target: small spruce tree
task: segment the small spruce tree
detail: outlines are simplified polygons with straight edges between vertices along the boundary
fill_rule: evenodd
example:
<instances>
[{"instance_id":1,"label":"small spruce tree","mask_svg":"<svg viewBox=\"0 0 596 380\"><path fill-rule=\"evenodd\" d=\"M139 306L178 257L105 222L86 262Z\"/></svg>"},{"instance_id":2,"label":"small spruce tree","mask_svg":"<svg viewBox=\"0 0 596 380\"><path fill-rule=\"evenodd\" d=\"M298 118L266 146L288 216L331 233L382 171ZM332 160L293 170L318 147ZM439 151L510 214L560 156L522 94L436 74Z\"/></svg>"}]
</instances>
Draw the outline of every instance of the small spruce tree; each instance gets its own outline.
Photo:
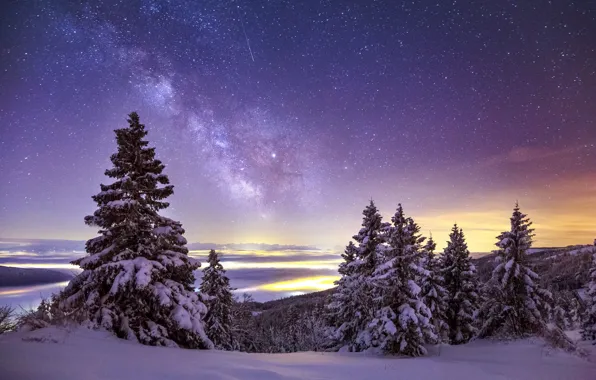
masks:
<instances>
[{"instance_id":1,"label":"small spruce tree","mask_svg":"<svg viewBox=\"0 0 596 380\"><path fill-rule=\"evenodd\" d=\"M208 297L205 302L208 308L208 312L205 318L205 328L208 336L216 347L225 350L233 350L238 348L237 340L233 333L233 307L234 300L232 292L226 272L220 261L218 253L213 249L209 252L208 261L208 266L203 269L203 276L200 288L201 293Z\"/></svg>"},{"instance_id":2,"label":"small spruce tree","mask_svg":"<svg viewBox=\"0 0 596 380\"><path fill-rule=\"evenodd\" d=\"M245 352L257 352L258 348L258 332L256 328L256 320L252 313L252 307L254 306L255 302L251 295L247 293L243 293L240 299L235 299L232 310L233 314L232 320L233 322L233 335L237 343L237 348L233 349Z\"/></svg>"},{"instance_id":3,"label":"small spruce tree","mask_svg":"<svg viewBox=\"0 0 596 380\"><path fill-rule=\"evenodd\" d=\"M476 333L474 326L474 317L478 307L479 296L477 292L478 286L475 267L471 262L470 255L463 232L458 226L454 225L449 236L449 240L441 258L441 270L447 295L446 321L448 326L448 340L450 344L462 344L468 342Z\"/></svg>"},{"instance_id":4,"label":"small spruce tree","mask_svg":"<svg viewBox=\"0 0 596 380\"><path fill-rule=\"evenodd\" d=\"M590 280L587 287L586 294L586 308L582 324L582 338L585 340L592 340L596 345L596 249L593 255L592 265L590 271ZM596 239L594 243L596 246Z\"/></svg>"},{"instance_id":5,"label":"small spruce tree","mask_svg":"<svg viewBox=\"0 0 596 380\"><path fill-rule=\"evenodd\" d=\"M551 310L551 315L550 319L552 323L553 323L559 328L563 330L567 329L567 328L571 327L571 321L568 316L567 310L565 307L565 303L562 297L555 298L554 306Z\"/></svg>"},{"instance_id":6,"label":"small spruce tree","mask_svg":"<svg viewBox=\"0 0 596 380\"><path fill-rule=\"evenodd\" d=\"M482 324L479 337L496 336L523 337L535 334L544 334L548 331L546 323L553 301L551 293L544 289L538 284L539 276L527 266L527 251L531 247L534 235L531 227L532 223L526 214L522 214L517 202L510 220L511 228L497 237L498 257L498 264L493 271L492 278L487 284L485 301L480 310L479 314Z\"/></svg>"},{"instance_id":7,"label":"small spruce tree","mask_svg":"<svg viewBox=\"0 0 596 380\"><path fill-rule=\"evenodd\" d=\"M187 348L212 348L212 343L204 332L203 317L207 311L200 296L194 290L194 271L201 265L198 261L188 256L184 231L180 223L159 215L159 211L169 206L165 199L173 193L173 188L163 170L165 166L155 158L155 148L150 148L145 138L147 132L136 113L130 113L127 128L115 129L118 151L111 156L113 167L104 173L109 177L115 179L113 183L101 186L101 192L92 197L98 207L94 214L85 218L86 224L99 227L100 236L86 241L87 256L72 262L82 268L83 272L74 278L55 300L62 312L72 318L114 332L117 336L150 345L179 346Z\"/></svg>"},{"instance_id":8,"label":"small spruce tree","mask_svg":"<svg viewBox=\"0 0 596 380\"><path fill-rule=\"evenodd\" d=\"M446 311L447 311L447 292L444 286L444 278L441 272L441 260L435 254L436 244L431 236L423 248L423 262L428 274L422 277L422 299L429 309L432 315L431 322L435 328L436 333L439 341L445 340L448 330Z\"/></svg>"}]
</instances>

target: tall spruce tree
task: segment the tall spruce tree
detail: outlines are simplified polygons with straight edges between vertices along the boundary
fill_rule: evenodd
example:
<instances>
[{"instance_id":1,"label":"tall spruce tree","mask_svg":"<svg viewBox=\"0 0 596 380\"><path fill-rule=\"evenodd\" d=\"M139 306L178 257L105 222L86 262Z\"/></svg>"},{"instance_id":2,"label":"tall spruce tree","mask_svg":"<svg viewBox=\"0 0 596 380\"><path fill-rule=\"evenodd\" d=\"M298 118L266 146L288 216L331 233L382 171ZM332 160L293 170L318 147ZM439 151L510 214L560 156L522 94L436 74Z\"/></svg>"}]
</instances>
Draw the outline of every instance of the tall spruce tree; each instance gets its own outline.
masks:
<instances>
[{"instance_id":1,"label":"tall spruce tree","mask_svg":"<svg viewBox=\"0 0 596 380\"><path fill-rule=\"evenodd\" d=\"M592 265L590 271L590 280L586 292L586 297L587 297L585 314L583 318L582 327L582 338L585 340L592 340L596 345L596 249L593 255ZM596 239L594 242L596 246Z\"/></svg>"},{"instance_id":2,"label":"tall spruce tree","mask_svg":"<svg viewBox=\"0 0 596 380\"><path fill-rule=\"evenodd\" d=\"M208 336L217 348L228 350L238 349L238 344L236 338L233 333L233 327L232 312L234 300L232 292L226 272L221 263L217 252L212 249L209 254L208 259L208 266L203 269L203 276L200 288L201 293L208 297L205 302L208 308L208 312L205 318L205 328Z\"/></svg>"},{"instance_id":3,"label":"tall spruce tree","mask_svg":"<svg viewBox=\"0 0 596 380\"><path fill-rule=\"evenodd\" d=\"M441 270L447 295L446 321L448 326L448 339L450 344L460 344L468 342L476 333L474 326L474 315L478 308L479 296L477 292L478 286L475 267L471 262L470 254L465 239L463 232L455 223L451 231L449 240L441 258Z\"/></svg>"},{"instance_id":4,"label":"tall spruce tree","mask_svg":"<svg viewBox=\"0 0 596 380\"><path fill-rule=\"evenodd\" d=\"M436 244L431 236L428 240L423 248L423 264L428 273L421 278L422 299L429 309L432 315L431 320L438 338L441 341L445 340L448 330L446 313L447 309L447 292L444 286L444 278L441 269L441 260L435 254Z\"/></svg>"},{"instance_id":5,"label":"tall spruce tree","mask_svg":"<svg viewBox=\"0 0 596 380\"><path fill-rule=\"evenodd\" d=\"M392 225L387 232L387 240L388 246L383 253L383 262L375 271L372 280L378 294L375 306L375 317L361 333L359 339L363 345L370 347L378 347L386 353L414 356L419 356L426 353L423 343L434 342L438 339L430 320L432 316L430 310L421 298L421 289L416 279L429 274L420 265L421 261L423 237L419 234L420 228L411 218L406 217L400 203L392 220Z\"/></svg>"},{"instance_id":6,"label":"tall spruce tree","mask_svg":"<svg viewBox=\"0 0 596 380\"><path fill-rule=\"evenodd\" d=\"M194 270L200 267L200 262L188 256L183 228L180 223L159 215L159 211L169 206L164 200L173 193L173 186L169 184L168 177L162 173L165 166L155 158L155 148L150 148L145 138L147 132L136 113L130 113L127 128L115 129L118 151L110 157L114 166L104 173L115 180L112 184L101 186L101 192L92 197L98 207L94 214L85 218L86 225L100 227L99 236L85 242L88 256L71 262L83 268L83 272L74 278L56 300L60 309L71 317L114 332L117 336L150 345L179 346L187 348L212 348L213 344L204 332L203 317L207 310L200 296L194 290Z\"/></svg>"},{"instance_id":7,"label":"tall spruce tree","mask_svg":"<svg viewBox=\"0 0 596 380\"><path fill-rule=\"evenodd\" d=\"M352 237L358 244L357 248L351 241L347 246L345 252L342 256L344 260L339 269L342 276L336 283L337 288L328 307L328 320L332 323L333 327L331 335L337 346L345 346L350 351L359 351L366 348L357 338L359 332L363 331L367 325L374 317L374 287L370 280L373 273L378 263L378 250L383 241L381 233L383 227L382 218L372 199L363 212L363 218L362 227L357 235Z\"/></svg>"},{"instance_id":8,"label":"tall spruce tree","mask_svg":"<svg viewBox=\"0 0 596 380\"><path fill-rule=\"evenodd\" d=\"M531 247L534 235L531 227L532 223L528 217L520 211L519 205L516 203L510 222L512 227L497 237L498 257L498 264L493 271L492 278L487 284L485 301L478 314L483 324L478 336L482 337L500 335L500 336L523 337L535 334L543 334L547 332L546 324L552 303L552 294L538 285L539 276L527 266L527 251Z\"/></svg>"}]
</instances>

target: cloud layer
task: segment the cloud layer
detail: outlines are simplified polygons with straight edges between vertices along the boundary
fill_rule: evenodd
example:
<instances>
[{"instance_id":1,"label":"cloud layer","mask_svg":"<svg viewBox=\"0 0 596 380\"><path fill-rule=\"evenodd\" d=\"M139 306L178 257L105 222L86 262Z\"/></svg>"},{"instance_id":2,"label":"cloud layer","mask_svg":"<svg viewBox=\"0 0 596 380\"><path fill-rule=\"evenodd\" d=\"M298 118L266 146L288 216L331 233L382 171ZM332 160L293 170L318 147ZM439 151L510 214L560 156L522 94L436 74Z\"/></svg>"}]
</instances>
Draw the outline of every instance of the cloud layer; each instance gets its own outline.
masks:
<instances>
[{"instance_id":1,"label":"cloud layer","mask_svg":"<svg viewBox=\"0 0 596 380\"><path fill-rule=\"evenodd\" d=\"M257 244L229 244L225 245L213 244L189 243L191 250L189 254L204 263L210 249L216 249L222 253L222 262L230 278L232 287L237 288L237 292L248 292L254 295L257 300L266 300L303 292L330 288L337 277L337 267L341 259L337 253L317 249L312 247ZM0 239L0 265L33 268L44 268L76 273L79 269L69 264L71 260L85 255L83 241L28 239ZM197 286L200 284L200 270L197 274Z\"/></svg>"}]
</instances>

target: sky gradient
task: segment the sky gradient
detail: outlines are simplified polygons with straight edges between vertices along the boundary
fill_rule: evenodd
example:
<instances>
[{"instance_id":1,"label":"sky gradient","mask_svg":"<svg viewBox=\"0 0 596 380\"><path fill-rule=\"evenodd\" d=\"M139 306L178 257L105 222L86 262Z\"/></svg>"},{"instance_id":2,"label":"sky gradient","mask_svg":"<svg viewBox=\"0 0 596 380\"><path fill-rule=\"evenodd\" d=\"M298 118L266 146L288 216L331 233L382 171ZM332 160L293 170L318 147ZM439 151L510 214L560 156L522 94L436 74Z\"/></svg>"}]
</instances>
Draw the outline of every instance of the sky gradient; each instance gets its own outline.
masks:
<instances>
[{"instance_id":1,"label":"sky gradient","mask_svg":"<svg viewBox=\"0 0 596 380\"><path fill-rule=\"evenodd\" d=\"M535 222L537 246L590 243L596 236L596 5L589 2L546 1L416 2L388 1L56 1L2 1L0 15L0 237L84 240L96 234L82 220L94 210L93 196L108 179L102 175L116 146L112 130L126 126L126 114L136 110L149 131L149 138L175 187L167 215L181 221L190 242L295 244L337 249L359 230L362 209L372 197L388 220L398 203L442 246L454 221L463 228L472 252L493 250L496 236L507 227L515 200Z\"/></svg>"}]
</instances>

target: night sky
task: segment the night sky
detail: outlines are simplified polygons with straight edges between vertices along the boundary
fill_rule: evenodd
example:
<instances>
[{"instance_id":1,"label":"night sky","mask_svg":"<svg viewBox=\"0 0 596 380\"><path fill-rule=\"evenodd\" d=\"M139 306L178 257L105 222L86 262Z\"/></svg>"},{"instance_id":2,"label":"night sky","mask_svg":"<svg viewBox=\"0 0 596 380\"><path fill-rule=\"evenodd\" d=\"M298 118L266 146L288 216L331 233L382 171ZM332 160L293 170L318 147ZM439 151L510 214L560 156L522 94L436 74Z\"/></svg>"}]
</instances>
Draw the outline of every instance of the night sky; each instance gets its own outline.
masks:
<instances>
[{"instance_id":1,"label":"night sky","mask_svg":"<svg viewBox=\"0 0 596 380\"><path fill-rule=\"evenodd\" d=\"M126 114L137 110L176 190L167 214L183 223L188 241L223 243L255 242L333 247L345 245L360 226L362 209L372 197L388 219L399 202L442 247L453 221L463 227L472 251L491 251L498 233L507 228L515 200L534 219L539 246L591 243L596 233L596 3L588 1L309 1L25 1L7 0L0 5L0 237L82 239L93 237L96 231L82 222L96 208L91 198L108 179L103 174L116 147L113 129L126 126Z\"/></svg>"}]
</instances>

